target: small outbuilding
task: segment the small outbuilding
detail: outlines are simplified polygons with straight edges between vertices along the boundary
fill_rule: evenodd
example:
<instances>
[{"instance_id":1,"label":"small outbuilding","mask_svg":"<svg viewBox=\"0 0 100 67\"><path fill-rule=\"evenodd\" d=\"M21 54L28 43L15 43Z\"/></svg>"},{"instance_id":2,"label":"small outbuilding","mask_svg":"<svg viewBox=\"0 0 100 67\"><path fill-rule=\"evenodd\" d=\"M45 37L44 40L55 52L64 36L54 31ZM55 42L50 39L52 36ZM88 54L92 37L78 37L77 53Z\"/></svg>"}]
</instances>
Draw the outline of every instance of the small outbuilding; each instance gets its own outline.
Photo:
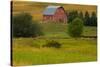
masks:
<instances>
[{"instance_id":1,"label":"small outbuilding","mask_svg":"<svg viewBox=\"0 0 100 67\"><path fill-rule=\"evenodd\" d=\"M43 12L43 21L46 22L50 21L57 22L66 23L67 21L67 16L65 11L63 7L61 6L47 6Z\"/></svg>"}]
</instances>

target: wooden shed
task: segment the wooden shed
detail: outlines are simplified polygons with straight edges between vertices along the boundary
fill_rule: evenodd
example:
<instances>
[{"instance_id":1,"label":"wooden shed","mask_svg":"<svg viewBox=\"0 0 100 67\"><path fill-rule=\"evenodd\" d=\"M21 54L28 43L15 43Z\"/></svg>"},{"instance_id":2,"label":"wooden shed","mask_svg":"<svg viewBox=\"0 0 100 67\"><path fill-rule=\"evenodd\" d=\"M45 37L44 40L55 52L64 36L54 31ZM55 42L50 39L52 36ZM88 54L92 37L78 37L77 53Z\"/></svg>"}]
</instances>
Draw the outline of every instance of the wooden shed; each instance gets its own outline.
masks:
<instances>
[{"instance_id":1,"label":"wooden shed","mask_svg":"<svg viewBox=\"0 0 100 67\"><path fill-rule=\"evenodd\" d=\"M50 21L59 22L66 23L67 21L67 16L65 11L63 7L61 6L47 6L43 12L43 21L46 22Z\"/></svg>"}]
</instances>

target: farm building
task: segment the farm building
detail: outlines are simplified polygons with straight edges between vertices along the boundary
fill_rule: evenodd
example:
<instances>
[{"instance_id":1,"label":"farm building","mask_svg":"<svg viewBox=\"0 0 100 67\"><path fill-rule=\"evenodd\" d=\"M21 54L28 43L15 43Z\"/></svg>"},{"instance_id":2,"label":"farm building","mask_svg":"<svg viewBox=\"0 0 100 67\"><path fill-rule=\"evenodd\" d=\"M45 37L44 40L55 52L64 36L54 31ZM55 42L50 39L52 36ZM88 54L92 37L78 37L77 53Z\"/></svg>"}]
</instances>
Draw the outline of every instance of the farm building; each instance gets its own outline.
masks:
<instances>
[{"instance_id":1,"label":"farm building","mask_svg":"<svg viewBox=\"0 0 100 67\"><path fill-rule=\"evenodd\" d=\"M57 22L61 22L66 23L67 21L67 16L63 7L61 6L48 6L48 8L47 6L43 12L43 21L46 22L50 21Z\"/></svg>"}]
</instances>

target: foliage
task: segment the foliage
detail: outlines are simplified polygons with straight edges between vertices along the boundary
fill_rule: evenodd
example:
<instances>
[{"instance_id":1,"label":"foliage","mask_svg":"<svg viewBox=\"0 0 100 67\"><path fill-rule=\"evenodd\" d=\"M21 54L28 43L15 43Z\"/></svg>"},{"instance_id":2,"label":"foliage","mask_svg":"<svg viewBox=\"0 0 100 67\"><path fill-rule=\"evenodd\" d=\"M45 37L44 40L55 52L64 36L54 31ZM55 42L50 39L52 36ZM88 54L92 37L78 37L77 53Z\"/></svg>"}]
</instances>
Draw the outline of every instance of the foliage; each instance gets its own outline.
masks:
<instances>
[{"instance_id":1,"label":"foliage","mask_svg":"<svg viewBox=\"0 0 100 67\"><path fill-rule=\"evenodd\" d=\"M87 26L97 26L97 17L95 12L92 12L91 17L90 15L87 11L85 14L84 21L85 19L84 24Z\"/></svg>"},{"instance_id":2,"label":"foliage","mask_svg":"<svg viewBox=\"0 0 100 67\"><path fill-rule=\"evenodd\" d=\"M76 18L71 22L69 23L68 28L68 34L72 37L80 37L83 31L83 22L80 18Z\"/></svg>"},{"instance_id":3,"label":"foliage","mask_svg":"<svg viewBox=\"0 0 100 67\"><path fill-rule=\"evenodd\" d=\"M84 25L89 26L91 22L90 23L91 18L90 20L90 15L86 10L84 20Z\"/></svg>"},{"instance_id":4,"label":"foliage","mask_svg":"<svg viewBox=\"0 0 100 67\"><path fill-rule=\"evenodd\" d=\"M53 40L52 41L48 41L45 45L42 46L44 47L49 47L60 48L61 46L62 45L58 42Z\"/></svg>"},{"instance_id":5,"label":"foliage","mask_svg":"<svg viewBox=\"0 0 100 67\"><path fill-rule=\"evenodd\" d=\"M82 12L81 10L78 16L81 20L82 18L82 21L84 21L84 17Z\"/></svg>"},{"instance_id":6,"label":"foliage","mask_svg":"<svg viewBox=\"0 0 100 67\"><path fill-rule=\"evenodd\" d=\"M92 12L92 15L90 19L92 20L90 20L91 24L89 25L93 26L97 26L97 17L95 12Z\"/></svg>"},{"instance_id":7,"label":"foliage","mask_svg":"<svg viewBox=\"0 0 100 67\"><path fill-rule=\"evenodd\" d=\"M78 17L79 18L83 21L85 26L97 26L97 17L95 12L92 12L92 14L88 13L88 11L85 12L85 14L84 16L82 11L79 12L75 11L71 11L70 13L69 11L68 18L68 23L72 22L74 19Z\"/></svg>"},{"instance_id":8,"label":"foliage","mask_svg":"<svg viewBox=\"0 0 100 67\"><path fill-rule=\"evenodd\" d=\"M78 12L76 11L71 11L70 13L69 11L68 18L68 23L72 22L74 18L75 19L77 16L78 18Z\"/></svg>"},{"instance_id":9,"label":"foliage","mask_svg":"<svg viewBox=\"0 0 100 67\"><path fill-rule=\"evenodd\" d=\"M12 24L13 30L12 28L13 32L12 32L14 37L34 37L42 34L42 30L41 32L40 27L37 23L37 22L32 20L32 16L30 14L26 13L23 13L16 15L12 17Z\"/></svg>"}]
</instances>

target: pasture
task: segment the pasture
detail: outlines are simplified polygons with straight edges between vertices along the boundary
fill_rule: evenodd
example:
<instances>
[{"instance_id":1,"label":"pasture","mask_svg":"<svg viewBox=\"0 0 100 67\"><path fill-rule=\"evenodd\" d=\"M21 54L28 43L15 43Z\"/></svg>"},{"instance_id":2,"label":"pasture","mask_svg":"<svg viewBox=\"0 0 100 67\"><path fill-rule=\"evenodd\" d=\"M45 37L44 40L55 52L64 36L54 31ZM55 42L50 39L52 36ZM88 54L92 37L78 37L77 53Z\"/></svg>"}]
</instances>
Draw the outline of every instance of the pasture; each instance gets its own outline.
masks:
<instances>
[{"instance_id":1,"label":"pasture","mask_svg":"<svg viewBox=\"0 0 100 67\"><path fill-rule=\"evenodd\" d=\"M44 34L45 35L34 38L13 38L12 48L13 50L12 55L13 53L12 59L13 57L13 64L14 66L21 65L29 65L46 64L54 64L63 63L80 62L85 62L96 61L97 59L97 39L95 38L81 38L75 39L68 36L66 32L67 30L67 25L65 24L54 24L51 23L47 24L40 24L42 31L43 29ZM61 44L61 48L57 49L58 48L54 48L42 47L42 45L46 44L48 40L54 40L60 43ZM96 35L96 27L84 27L84 30L83 35L97 36Z\"/></svg>"}]
</instances>

